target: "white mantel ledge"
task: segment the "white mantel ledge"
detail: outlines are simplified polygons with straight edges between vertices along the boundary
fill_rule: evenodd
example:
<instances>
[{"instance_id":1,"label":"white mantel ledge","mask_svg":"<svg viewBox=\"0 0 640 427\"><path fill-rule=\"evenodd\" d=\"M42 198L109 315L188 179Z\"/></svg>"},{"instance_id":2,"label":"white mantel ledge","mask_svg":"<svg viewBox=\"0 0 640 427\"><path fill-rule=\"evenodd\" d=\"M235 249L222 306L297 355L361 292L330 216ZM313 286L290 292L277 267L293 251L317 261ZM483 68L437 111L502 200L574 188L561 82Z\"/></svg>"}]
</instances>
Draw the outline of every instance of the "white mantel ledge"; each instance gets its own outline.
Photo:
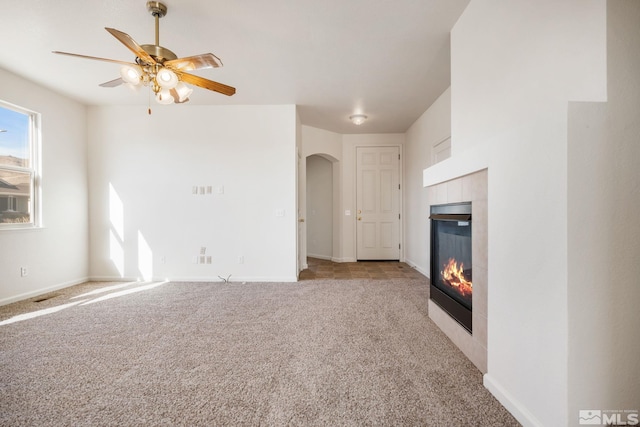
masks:
<instances>
[{"instance_id":1,"label":"white mantel ledge","mask_svg":"<svg viewBox=\"0 0 640 427\"><path fill-rule=\"evenodd\" d=\"M487 149L471 149L460 153L453 152L452 156L442 161L423 170L423 186L427 187L431 186L467 175L488 168L489 164L488 160Z\"/></svg>"}]
</instances>

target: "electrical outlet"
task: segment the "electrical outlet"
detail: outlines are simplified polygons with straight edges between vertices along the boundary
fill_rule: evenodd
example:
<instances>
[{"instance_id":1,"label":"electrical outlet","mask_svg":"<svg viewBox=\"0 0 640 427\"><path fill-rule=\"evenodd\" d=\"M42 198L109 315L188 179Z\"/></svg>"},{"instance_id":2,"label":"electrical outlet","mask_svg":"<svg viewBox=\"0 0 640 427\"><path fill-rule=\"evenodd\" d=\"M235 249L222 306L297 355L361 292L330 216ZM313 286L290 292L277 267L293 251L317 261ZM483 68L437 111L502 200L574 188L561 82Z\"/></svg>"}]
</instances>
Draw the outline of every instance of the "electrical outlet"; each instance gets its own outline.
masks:
<instances>
[{"instance_id":1,"label":"electrical outlet","mask_svg":"<svg viewBox=\"0 0 640 427\"><path fill-rule=\"evenodd\" d=\"M206 256L206 264L211 264L212 262L212 256Z\"/></svg>"},{"instance_id":2,"label":"electrical outlet","mask_svg":"<svg viewBox=\"0 0 640 427\"><path fill-rule=\"evenodd\" d=\"M28 271L27 267L21 267L20 269L20 273L21 277L25 277L28 276Z\"/></svg>"}]
</instances>

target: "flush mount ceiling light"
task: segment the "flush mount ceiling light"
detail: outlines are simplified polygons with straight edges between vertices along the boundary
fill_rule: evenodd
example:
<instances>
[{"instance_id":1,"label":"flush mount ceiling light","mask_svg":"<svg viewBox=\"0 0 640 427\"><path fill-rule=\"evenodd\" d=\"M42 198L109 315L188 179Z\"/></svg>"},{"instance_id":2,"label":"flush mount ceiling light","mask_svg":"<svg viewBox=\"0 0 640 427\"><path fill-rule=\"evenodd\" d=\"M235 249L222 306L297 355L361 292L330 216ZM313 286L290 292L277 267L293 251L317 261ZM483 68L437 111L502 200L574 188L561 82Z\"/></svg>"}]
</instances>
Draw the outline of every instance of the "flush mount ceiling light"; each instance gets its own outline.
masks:
<instances>
[{"instance_id":1,"label":"flush mount ceiling light","mask_svg":"<svg viewBox=\"0 0 640 427\"><path fill-rule=\"evenodd\" d=\"M170 50L159 45L159 19L167 14L167 8L163 3L155 1L147 1L146 6L148 11L155 19L155 44L147 44L139 45L127 34L112 28L104 28L136 55L135 63L57 51L53 53L101 61L121 64L120 77L114 80L99 85L103 87L114 87L123 84L136 90L141 86L147 86L153 91L157 102L161 104L182 103L188 101L193 89L189 88L185 83L220 93L229 96L235 94L235 88L191 74L186 72L189 71L222 66L220 59L211 53L179 58Z\"/></svg>"},{"instance_id":2,"label":"flush mount ceiling light","mask_svg":"<svg viewBox=\"0 0 640 427\"><path fill-rule=\"evenodd\" d=\"M360 125L364 123L364 122L367 118L367 116L363 114L354 114L356 115L352 115L348 118L352 121L352 123L356 125Z\"/></svg>"}]
</instances>

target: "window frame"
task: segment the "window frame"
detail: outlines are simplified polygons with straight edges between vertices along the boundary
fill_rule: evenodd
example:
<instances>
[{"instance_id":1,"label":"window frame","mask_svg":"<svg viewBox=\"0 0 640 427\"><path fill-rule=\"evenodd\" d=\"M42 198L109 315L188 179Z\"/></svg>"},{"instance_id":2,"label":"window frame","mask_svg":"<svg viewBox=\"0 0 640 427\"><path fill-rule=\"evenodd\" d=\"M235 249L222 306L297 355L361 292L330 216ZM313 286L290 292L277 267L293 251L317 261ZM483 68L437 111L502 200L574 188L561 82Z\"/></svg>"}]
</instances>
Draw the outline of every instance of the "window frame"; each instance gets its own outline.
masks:
<instances>
[{"instance_id":1,"label":"window frame","mask_svg":"<svg viewBox=\"0 0 640 427\"><path fill-rule=\"evenodd\" d=\"M24 173L30 175L30 188L28 205L29 217L30 221L25 223L4 223L0 222L0 232L4 230L13 230L42 228L41 175L41 114L2 100L0 100L0 108L7 109L28 116L28 122L28 167L0 164L0 171L4 171ZM14 204L17 205L17 200L14 200Z\"/></svg>"}]
</instances>

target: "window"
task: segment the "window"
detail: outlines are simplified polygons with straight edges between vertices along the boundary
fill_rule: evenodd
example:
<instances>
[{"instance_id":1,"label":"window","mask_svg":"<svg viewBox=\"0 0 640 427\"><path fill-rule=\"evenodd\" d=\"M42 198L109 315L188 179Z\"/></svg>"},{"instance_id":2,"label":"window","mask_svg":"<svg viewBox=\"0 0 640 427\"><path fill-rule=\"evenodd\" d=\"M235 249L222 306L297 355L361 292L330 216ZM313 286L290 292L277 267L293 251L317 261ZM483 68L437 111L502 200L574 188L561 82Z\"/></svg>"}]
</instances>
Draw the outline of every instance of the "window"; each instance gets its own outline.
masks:
<instances>
[{"instance_id":1,"label":"window","mask_svg":"<svg viewBox=\"0 0 640 427\"><path fill-rule=\"evenodd\" d=\"M38 159L39 151L39 114L0 101L0 229L13 228L21 228L39 226L39 163Z\"/></svg>"}]
</instances>

